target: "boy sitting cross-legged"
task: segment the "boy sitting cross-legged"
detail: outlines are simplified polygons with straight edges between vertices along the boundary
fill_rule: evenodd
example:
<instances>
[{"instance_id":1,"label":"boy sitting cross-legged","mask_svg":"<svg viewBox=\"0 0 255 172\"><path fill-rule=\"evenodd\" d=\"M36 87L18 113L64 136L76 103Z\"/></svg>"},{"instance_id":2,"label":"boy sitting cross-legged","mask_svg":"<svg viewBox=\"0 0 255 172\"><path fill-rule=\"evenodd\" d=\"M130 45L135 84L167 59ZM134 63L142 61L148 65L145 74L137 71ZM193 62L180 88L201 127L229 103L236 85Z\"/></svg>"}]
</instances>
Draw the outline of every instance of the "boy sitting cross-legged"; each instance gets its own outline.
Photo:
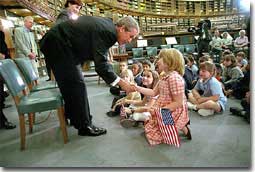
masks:
<instances>
[{"instance_id":1,"label":"boy sitting cross-legged","mask_svg":"<svg viewBox=\"0 0 255 172\"><path fill-rule=\"evenodd\" d=\"M188 109L198 110L198 113L202 116L206 116L213 115L215 111L216 112L221 112L225 110L226 102L227 104L227 99L224 94L223 91L221 84L214 76L215 74L215 65L211 62L206 61L200 64L200 70L199 72L200 78L196 84L194 88L188 95L189 100L188 105Z\"/></svg>"}]
</instances>

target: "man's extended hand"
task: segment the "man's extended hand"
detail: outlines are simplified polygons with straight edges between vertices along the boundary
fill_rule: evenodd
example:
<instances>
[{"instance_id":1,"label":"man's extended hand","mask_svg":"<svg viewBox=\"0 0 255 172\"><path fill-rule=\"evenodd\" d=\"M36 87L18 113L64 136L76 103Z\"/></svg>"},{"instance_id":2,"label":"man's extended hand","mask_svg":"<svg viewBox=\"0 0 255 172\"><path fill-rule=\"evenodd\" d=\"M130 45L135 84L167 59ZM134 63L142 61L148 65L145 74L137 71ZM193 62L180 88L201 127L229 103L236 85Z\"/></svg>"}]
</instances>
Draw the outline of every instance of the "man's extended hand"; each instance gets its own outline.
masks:
<instances>
[{"instance_id":1,"label":"man's extended hand","mask_svg":"<svg viewBox=\"0 0 255 172\"><path fill-rule=\"evenodd\" d=\"M125 92L126 90L126 94L128 94L128 93L136 91L135 86L130 84L125 81L121 79L118 84Z\"/></svg>"}]
</instances>

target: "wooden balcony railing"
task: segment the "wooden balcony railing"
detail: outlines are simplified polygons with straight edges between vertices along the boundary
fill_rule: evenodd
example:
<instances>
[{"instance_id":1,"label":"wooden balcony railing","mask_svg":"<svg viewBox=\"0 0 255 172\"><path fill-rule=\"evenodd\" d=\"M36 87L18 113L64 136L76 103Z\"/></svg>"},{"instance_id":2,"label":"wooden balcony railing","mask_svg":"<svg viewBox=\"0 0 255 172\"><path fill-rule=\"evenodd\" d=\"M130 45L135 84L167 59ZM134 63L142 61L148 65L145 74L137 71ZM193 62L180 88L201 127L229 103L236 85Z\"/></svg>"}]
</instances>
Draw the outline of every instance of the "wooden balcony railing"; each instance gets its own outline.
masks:
<instances>
[{"instance_id":1,"label":"wooden balcony railing","mask_svg":"<svg viewBox=\"0 0 255 172\"><path fill-rule=\"evenodd\" d=\"M17 0L21 5L37 14L49 20L54 21L55 21L56 15L56 11L53 10L55 9L50 8L48 4L48 0Z\"/></svg>"}]
</instances>

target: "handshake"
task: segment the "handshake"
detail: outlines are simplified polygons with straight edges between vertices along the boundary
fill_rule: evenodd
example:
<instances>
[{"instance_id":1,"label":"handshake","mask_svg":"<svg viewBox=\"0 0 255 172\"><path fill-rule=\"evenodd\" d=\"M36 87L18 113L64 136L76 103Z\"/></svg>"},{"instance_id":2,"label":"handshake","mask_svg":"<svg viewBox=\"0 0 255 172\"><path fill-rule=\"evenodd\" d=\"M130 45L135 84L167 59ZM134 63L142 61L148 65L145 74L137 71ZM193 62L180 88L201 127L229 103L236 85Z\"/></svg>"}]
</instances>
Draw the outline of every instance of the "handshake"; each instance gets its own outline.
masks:
<instances>
[{"instance_id":1,"label":"handshake","mask_svg":"<svg viewBox=\"0 0 255 172\"><path fill-rule=\"evenodd\" d=\"M122 89L123 90L126 92L127 95L128 93L137 91L137 86L135 84L131 84L121 79L118 84Z\"/></svg>"}]
</instances>

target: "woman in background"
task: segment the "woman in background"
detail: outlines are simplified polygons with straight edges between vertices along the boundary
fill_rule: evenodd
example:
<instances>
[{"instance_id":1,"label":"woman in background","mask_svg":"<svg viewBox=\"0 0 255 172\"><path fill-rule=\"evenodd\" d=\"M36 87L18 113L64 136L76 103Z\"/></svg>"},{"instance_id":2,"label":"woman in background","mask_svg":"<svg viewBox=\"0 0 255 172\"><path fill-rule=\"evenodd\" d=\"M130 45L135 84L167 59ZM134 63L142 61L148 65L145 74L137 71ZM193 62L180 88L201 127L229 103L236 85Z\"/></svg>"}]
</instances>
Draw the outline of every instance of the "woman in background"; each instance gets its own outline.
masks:
<instances>
[{"instance_id":1,"label":"woman in background","mask_svg":"<svg viewBox=\"0 0 255 172\"><path fill-rule=\"evenodd\" d=\"M3 32L3 28L1 20L0 21L0 59L6 59L11 58L9 53L7 45L5 41L5 33Z\"/></svg>"},{"instance_id":2,"label":"woman in background","mask_svg":"<svg viewBox=\"0 0 255 172\"><path fill-rule=\"evenodd\" d=\"M77 19L79 15L78 15L82 7L82 3L81 0L67 0L64 6L65 8L61 10L60 14L57 17L55 24L57 24L61 23L70 19L75 20Z\"/></svg>"},{"instance_id":3,"label":"woman in background","mask_svg":"<svg viewBox=\"0 0 255 172\"><path fill-rule=\"evenodd\" d=\"M76 20L78 18L81 7L82 9L82 4L81 0L67 0L64 6L65 8L61 10L60 14L57 17L55 24L56 25L60 23L64 22L68 20ZM47 81L50 81L52 79L51 76L51 69L46 60L46 67L49 79L45 80Z\"/></svg>"},{"instance_id":4,"label":"woman in background","mask_svg":"<svg viewBox=\"0 0 255 172\"><path fill-rule=\"evenodd\" d=\"M7 129L12 129L16 128L16 125L15 125L7 120L7 119L3 112L3 108L7 107L6 106L4 103L5 99L4 85L4 81L0 75L0 129L4 128ZM10 58L9 51L8 53L8 48L5 41L5 35L3 31L3 27L0 19L0 60L1 60L5 59Z\"/></svg>"}]
</instances>

